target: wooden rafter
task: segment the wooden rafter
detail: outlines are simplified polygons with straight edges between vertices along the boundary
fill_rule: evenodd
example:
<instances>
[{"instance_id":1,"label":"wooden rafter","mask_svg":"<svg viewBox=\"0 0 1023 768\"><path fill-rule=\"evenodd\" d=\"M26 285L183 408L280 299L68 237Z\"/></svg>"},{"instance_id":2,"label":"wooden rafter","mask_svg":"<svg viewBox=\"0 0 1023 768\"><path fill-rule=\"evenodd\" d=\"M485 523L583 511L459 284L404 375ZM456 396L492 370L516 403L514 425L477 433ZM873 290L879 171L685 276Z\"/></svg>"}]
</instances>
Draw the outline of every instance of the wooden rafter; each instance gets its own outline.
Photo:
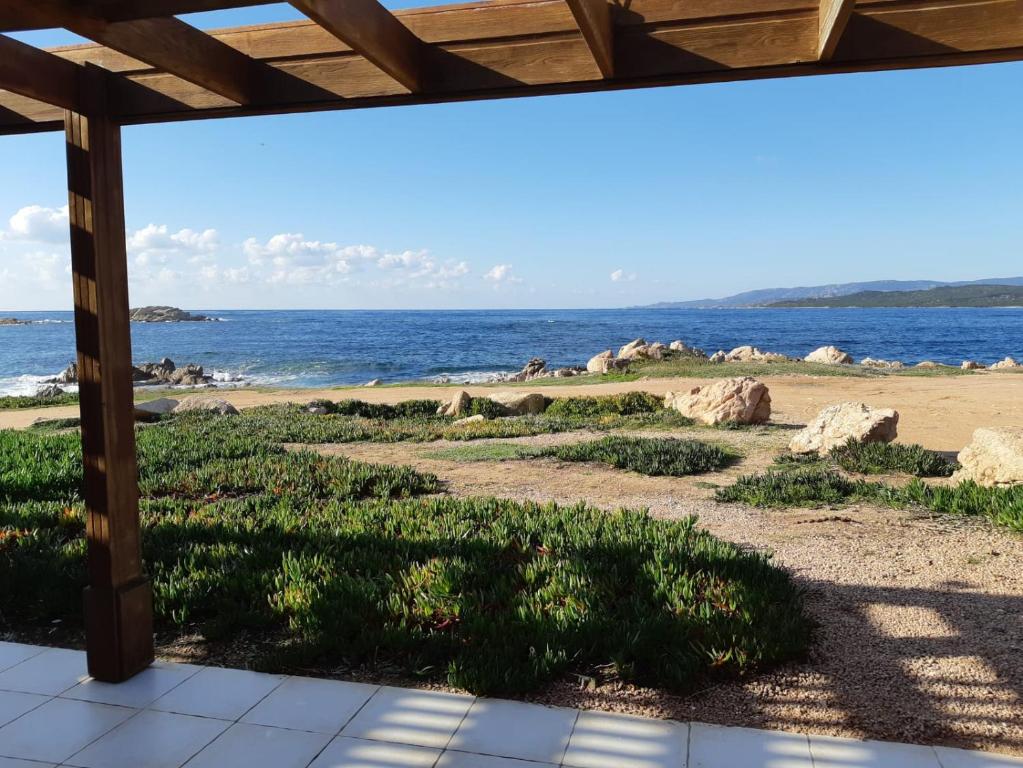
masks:
<instances>
[{"instance_id":1,"label":"wooden rafter","mask_svg":"<svg viewBox=\"0 0 1023 768\"><path fill-rule=\"evenodd\" d=\"M61 27L178 77L242 105L251 105L284 101L305 101L322 98L324 94L303 81L242 53L223 42L176 18L166 17L112 22L81 11L68 0L33 0L29 10L16 0L0 0L0 10L18 7L36 23Z\"/></svg>"},{"instance_id":2,"label":"wooden rafter","mask_svg":"<svg viewBox=\"0 0 1023 768\"><path fill-rule=\"evenodd\" d=\"M412 32L376 0L290 0L291 4L326 30L385 72L411 92L416 93L423 90L424 44Z\"/></svg>"},{"instance_id":3,"label":"wooden rafter","mask_svg":"<svg viewBox=\"0 0 1023 768\"><path fill-rule=\"evenodd\" d=\"M818 59L823 62L830 61L833 57L852 15L856 0L820 0L819 21Z\"/></svg>"},{"instance_id":4,"label":"wooden rafter","mask_svg":"<svg viewBox=\"0 0 1023 768\"><path fill-rule=\"evenodd\" d=\"M566 0L579 26L583 36L603 76L609 78L614 76L614 56L613 49L614 31L610 4L605 0Z\"/></svg>"},{"instance_id":5,"label":"wooden rafter","mask_svg":"<svg viewBox=\"0 0 1023 768\"><path fill-rule=\"evenodd\" d=\"M820 63L820 0L632 0L615 13L614 78L597 78L594 57L566 0L501 0L479 4L402 10L393 14L428 50L427 89L415 94L318 24L305 20L209 33L216 39L263 64L314 84L326 92L325 98L301 103L281 101L246 107L109 48L91 45L52 49L54 54L77 63L92 62L169 99L173 106L147 105L132 97L118 108L119 119L128 124L321 109L344 109L668 85L1023 60L1023 2L1013 0L859 0L830 62ZM23 96L0 92L0 134L55 129L62 125L62 113Z\"/></svg>"},{"instance_id":6,"label":"wooden rafter","mask_svg":"<svg viewBox=\"0 0 1023 768\"><path fill-rule=\"evenodd\" d=\"M75 109L78 105L78 83L77 78L78 66L53 54L45 52L7 36L0 35L0 87L17 94L63 109Z\"/></svg>"}]
</instances>

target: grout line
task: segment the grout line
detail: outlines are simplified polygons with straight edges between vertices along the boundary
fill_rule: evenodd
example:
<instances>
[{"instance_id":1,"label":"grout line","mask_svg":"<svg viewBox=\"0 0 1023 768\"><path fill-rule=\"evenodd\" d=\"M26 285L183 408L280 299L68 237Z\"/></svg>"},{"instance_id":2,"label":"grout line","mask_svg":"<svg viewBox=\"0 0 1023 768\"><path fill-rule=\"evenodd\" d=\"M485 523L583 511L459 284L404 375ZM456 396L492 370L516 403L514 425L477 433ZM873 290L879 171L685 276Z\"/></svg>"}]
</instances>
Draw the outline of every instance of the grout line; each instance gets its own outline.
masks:
<instances>
[{"instance_id":1,"label":"grout line","mask_svg":"<svg viewBox=\"0 0 1023 768\"><path fill-rule=\"evenodd\" d=\"M134 714L114 726L101 734L91 741L86 744L59 763L61 766L65 765L76 756L115 730L125 725L138 716L145 710L135 709ZM97 704L94 702L80 702L86 704ZM102 706L117 706L115 705L99 705Z\"/></svg>"},{"instance_id":2,"label":"grout line","mask_svg":"<svg viewBox=\"0 0 1023 768\"><path fill-rule=\"evenodd\" d=\"M291 675L281 675L276 685L256 702L242 713L239 717L234 720L235 723L241 723L242 719L280 688L284 683L291 679Z\"/></svg>"},{"instance_id":3,"label":"grout line","mask_svg":"<svg viewBox=\"0 0 1023 768\"><path fill-rule=\"evenodd\" d=\"M807 744L809 758L810 760L811 768L815 768L815 763L812 746L809 734L806 734L805 736Z\"/></svg>"},{"instance_id":4,"label":"grout line","mask_svg":"<svg viewBox=\"0 0 1023 768\"><path fill-rule=\"evenodd\" d=\"M0 669L0 673L3 673L16 667L38 656L50 648L43 646L37 646L28 644L11 642L10 644L20 646L36 649L36 653L32 654L21 660L9 666Z\"/></svg>"},{"instance_id":5,"label":"grout line","mask_svg":"<svg viewBox=\"0 0 1023 768\"><path fill-rule=\"evenodd\" d=\"M561 755L557 762L557 765L564 766L570 745L583 710L576 708L575 711L576 715L571 728L569 732L569 736Z\"/></svg>"},{"instance_id":6,"label":"grout line","mask_svg":"<svg viewBox=\"0 0 1023 768\"><path fill-rule=\"evenodd\" d=\"M472 700L463 715L458 724L452 732L444 746L441 750L431 768L435 768L441 759L448 750L452 741L461 728L464 724L468 717L470 712L480 698L476 696L472 696Z\"/></svg>"},{"instance_id":7,"label":"grout line","mask_svg":"<svg viewBox=\"0 0 1023 768\"><path fill-rule=\"evenodd\" d=\"M693 722L686 722L686 741L685 760L683 768L689 768L690 763L693 726Z\"/></svg>"}]
</instances>

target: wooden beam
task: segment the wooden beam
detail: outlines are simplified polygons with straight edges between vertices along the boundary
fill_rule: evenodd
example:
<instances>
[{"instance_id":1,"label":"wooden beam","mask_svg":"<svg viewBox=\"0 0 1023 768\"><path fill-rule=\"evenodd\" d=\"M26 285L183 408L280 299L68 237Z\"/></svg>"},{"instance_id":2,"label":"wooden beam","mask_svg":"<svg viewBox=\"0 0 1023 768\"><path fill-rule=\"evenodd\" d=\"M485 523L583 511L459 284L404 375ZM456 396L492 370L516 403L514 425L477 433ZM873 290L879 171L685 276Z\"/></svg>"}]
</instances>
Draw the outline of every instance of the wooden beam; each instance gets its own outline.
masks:
<instances>
[{"instance_id":1,"label":"wooden beam","mask_svg":"<svg viewBox=\"0 0 1023 768\"><path fill-rule=\"evenodd\" d=\"M412 93L423 91L424 44L412 32L376 0L289 0L293 6L382 70Z\"/></svg>"},{"instance_id":2,"label":"wooden beam","mask_svg":"<svg viewBox=\"0 0 1023 768\"><path fill-rule=\"evenodd\" d=\"M53 54L38 49L7 36L0 35L0 88L37 100L62 109L73 109L77 107L78 91L78 66Z\"/></svg>"},{"instance_id":3,"label":"wooden beam","mask_svg":"<svg viewBox=\"0 0 1023 768\"><path fill-rule=\"evenodd\" d=\"M500 0L472 5L408 9L394 14L430 51L429 89L411 94L395 80L318 25L306 20L212 32L211 36L253 58L323 88L331 94L322 100L243 106L103 46L89 45L52 49L53 53L76 63L96 63L170 101L170 107L146 105L131 97L117 110L122 123L131 124L319 110L334 110L600 91L630 88L976 64L1023 60L1023 2L1013 0L859 0L832 62L819 63L819 0L632 0L615 13L615 78L601 79L592 55L565 0ZM0 92L0 106L17 116L8 122L0 112L0 133L53 130L63 125L63 112L20 95Z\"/></svg>"},{"instance_id":4,"label":"wooden beam","mask_svg":"<svg viewBox=\"0 0 1023 768\"><path fill-rule=\"evenodd\" d=\"M831 61L852 15L856 0L820 0L819 17L818 48L818 60L822 62Z\"/></svg>"},{"instance_id":5,"label":"wooden beam","mask_svg":"<svg viewBox=\"0 0 1023 768\"><path fill-rule=\"evenodd\" d=\"M614 30L610 4L605 0L566 0L598 67L605 78L614 77Z\"/></svg>"},{"instance_id":6,"label":"wooden beam","mask_svg":"<svg viewBox=\"0 0 1023 768\"><path fill-rule=\"evenodd\" d=\"M88 669L93 678L107 682L121 682L145 668L153 659L152 593L142 569L134 424L134 413L120 129L109 113L110 75L90 64L80 70L79 111L68 111L65 117L72 263L87 528L89 586L85 590L85 605Z\"/></svg>"}]
</instances>

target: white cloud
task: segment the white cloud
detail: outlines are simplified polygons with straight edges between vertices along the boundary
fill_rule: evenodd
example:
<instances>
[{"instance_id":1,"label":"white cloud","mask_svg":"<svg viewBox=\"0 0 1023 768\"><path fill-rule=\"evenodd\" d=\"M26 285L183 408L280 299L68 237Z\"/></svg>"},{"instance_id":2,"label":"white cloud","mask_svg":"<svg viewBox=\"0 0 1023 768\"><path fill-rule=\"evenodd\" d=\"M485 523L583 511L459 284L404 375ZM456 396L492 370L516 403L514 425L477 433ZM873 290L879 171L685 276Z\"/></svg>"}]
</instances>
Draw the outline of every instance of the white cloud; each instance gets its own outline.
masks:
<instances>
[{"instance_id":1,"label":"white cloud","mask_svg":"<svg viewBox=\"0 0 1023 768\"><path fill-rule=\"evenodd\" d=\"M498 264L491 268L483 277L483 279L492 282L496 286L502 284L510 284L521 283L522 279L512 274L513 265L509 264Z\"/></svg>"},{"instance_id":2,"label":"white cloud","mask_svg":"<svg viewBox=\"0 0 1023 768\"><path fill-rule=\"evenodd\" d=\"M627 273L622 269L617 269L610 274L610 279L612 282L635 281L637 277L636 273Z\"/></svg>"},{"instance_id":3,"label":"white cloud","mask_svg":"<svg viewBox=\"0 0 1023 768\"><path fill-rule=\"evenodd\" d=\"M8 230L0 232L0 239L12 241L35 242L62 243L69 241L69 218L67 205L57 208L51 208L31 204L20 209L10 217Z\"/></svg>"}]
</instances>

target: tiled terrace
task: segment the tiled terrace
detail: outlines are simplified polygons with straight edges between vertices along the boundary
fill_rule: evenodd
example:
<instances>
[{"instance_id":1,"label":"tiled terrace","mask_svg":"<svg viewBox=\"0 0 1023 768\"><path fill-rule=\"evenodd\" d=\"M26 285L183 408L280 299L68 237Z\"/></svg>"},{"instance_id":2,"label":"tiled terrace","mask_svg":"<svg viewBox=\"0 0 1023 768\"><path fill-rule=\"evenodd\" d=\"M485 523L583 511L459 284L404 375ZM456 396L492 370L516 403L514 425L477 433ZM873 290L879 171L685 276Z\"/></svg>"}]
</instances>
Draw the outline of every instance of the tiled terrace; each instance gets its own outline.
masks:
<instances>
[{"instance_id":1,"label":"tiled terrace","mask_svg":"<svg viewBox=\"0 0 1023 768\"><path fill-rule=\"evenodd\" d=\"M646 719L443 693L180 664L158 663L124 684L110 685L88 679L83 652L0 642L0 768L40 768L59 765L86 768L493 768L899 768L993 768L1023 765L1023 760L951 749L851 740Z\"/></svg>"}]
</instances>

